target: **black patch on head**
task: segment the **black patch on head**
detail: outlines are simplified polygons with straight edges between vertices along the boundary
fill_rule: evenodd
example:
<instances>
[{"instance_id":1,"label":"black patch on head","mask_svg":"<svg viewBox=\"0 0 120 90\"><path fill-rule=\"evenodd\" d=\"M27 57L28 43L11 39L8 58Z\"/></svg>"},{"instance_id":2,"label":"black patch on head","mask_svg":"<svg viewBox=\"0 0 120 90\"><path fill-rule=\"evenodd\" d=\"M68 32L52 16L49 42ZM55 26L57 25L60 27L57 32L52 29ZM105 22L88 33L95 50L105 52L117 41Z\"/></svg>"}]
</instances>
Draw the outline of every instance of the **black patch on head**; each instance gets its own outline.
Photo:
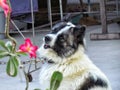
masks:
<instances>
[{"instance_id":1,"label":"black patch on head","mask_svg":"<svg viewBox=\"0 0 120 90\"><path fill-rule=\"evenodd\" d=\"M69 29L62 32L62 33L58 35L54 45L53 48L53 50L57 52L58 56L65 57L69 57L67 56L73 55L78 48L79 44L84 45L84 41L83 40L85 32L85 27L83 26L78 26L74 27L70 25L69 24L70 28L67 28ZM57 32L60 30L58 29L60 28L62 28L69 25L66 24L66 25L61 24L59 27L59 28L57 28L52 31Z\"/></svg>"},{"instance_id":2,"label":"black patch on head","mask_svg":"<svg viewBox=\"0 0 120 90\"><path fill-rule=\"evenodd\" d=\"M69 33L65 32L67 33L62 33L58 35L54 46L53 49L57 52L58 56L65 57L67 57L73 54L76 49L75 44L74 46L74 41L72 40L73 43L70 43L71 39L70 37L71 33Z\"/></svg>"},{"instance_id":3,"label":"black patch on head","mask_svg":"<svg viewBox=\"0 0 120 90\"><path fill-rule=\"evenodd\" d=\"M107 89L108 86L106 81L99 77L95 78L93 76L89 76L86 80L82 86L83 87L81 87L77 90L88 90L96 86L97 87L106 87Z\"/></svg>"},{"instance_id":4,"label":"black patch on head","mask_svg":"<svg viewBox=\"0 0 120 90\"><path fill-rule=\"evenodd\" d=\"M67 26L67 23L65 22L59 22L61 23L57 23L57 24L53 26L52 31L49 33L55 34L59 31L66 26Z\"/></svg>"},{"instance_id":5,"label":"black patch on head","mask_svg":"<svg viewBox=\"0 0 120 90\"><path fill-rule=\"evenodd\" d=\"M83 26L76 26L71 24L73 23L63 21L59 23L58 23L55 25L54 26L52 29L52 32L51 30L50 34L54 34L58 36L55 38L55 40L54 44L55 45L51 46L49 44L52 40L52 38L45 37L45 43L46 43L44 48L51 48L59 55L57 56L63 57L67 57L74 54L78 48L79 44L84 45L84 41L83 40L85 32L85 27ZM58 33L60 31L62 32ZM64 28L67 27L69 28ZM60 30L64 30L62 31Z\"/></svg>"},{"instance_id":6,"label":"black patch on head","mask_svg":"<svg viewBox=\"0 0 120 90\"><path fill-rule=\"evenodd\" d=\"M84 45L84 43L83 39L85 35L85 26L76 26L73 31L73 34L75 38L75 42L78 44L80 44Z\"/></svg>"}]
</instances>

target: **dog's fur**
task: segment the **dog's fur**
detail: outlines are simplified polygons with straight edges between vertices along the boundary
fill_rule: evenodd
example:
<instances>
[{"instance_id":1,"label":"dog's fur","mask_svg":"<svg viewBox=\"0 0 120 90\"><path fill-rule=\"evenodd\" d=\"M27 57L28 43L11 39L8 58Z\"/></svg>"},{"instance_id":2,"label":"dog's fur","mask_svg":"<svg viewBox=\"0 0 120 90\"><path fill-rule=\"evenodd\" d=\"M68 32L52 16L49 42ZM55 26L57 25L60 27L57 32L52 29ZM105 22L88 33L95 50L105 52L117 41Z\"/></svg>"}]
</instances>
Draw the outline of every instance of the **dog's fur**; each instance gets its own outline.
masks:
<instances>
[{"instance_id":1,"label":"dog's fur","mask_svg":"<svg viewBox=\"0 0 120 90\"><path fill-rule=\"evenodd\" d=\"M95 66L84 52L84 43L85 27L83 26L77 26L69 22L60 22L53 27L51 32L44 37L44 42L38 51L39 55L39 57L42 57L46 59L45 64L42 66L39 78L42 90L44 90L47 88L49 88L51 75L52 75L54 71L60 71L63 75L63 79L58 90L111 90L108 80L104 74Z\"/></svg>"}]
</instances>

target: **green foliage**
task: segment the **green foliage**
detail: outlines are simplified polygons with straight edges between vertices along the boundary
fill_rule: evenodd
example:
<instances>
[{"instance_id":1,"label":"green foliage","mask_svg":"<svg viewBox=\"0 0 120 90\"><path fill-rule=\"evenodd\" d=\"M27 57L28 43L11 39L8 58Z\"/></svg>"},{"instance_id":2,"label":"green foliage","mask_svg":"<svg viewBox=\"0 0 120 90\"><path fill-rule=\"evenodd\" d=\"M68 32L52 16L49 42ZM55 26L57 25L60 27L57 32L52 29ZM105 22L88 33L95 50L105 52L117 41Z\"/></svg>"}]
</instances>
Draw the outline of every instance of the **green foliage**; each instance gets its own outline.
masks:
<instances>
[{"instance_id":1,"label":"green foliage","mask_svg":"<svg viewBox=\"0 0 120 90\"><path fill-rule=\"evenodd\" d=\"M62 81L63 77L62 73L61 73L57 71L55 71L52 76L51 78L50 85L50 90L57 90L60 85L61 81Z\"/></svg>"},{"instance_id":2,"label":"green foliage","mask_svg":"<svg viewBox=\"0 0 120 90\"><path fill-rule=\"evenodd\" d=\"M6 71L8 75L11 75L9 76L15 77L17 75L18 71L18 66L19 64L17 58L18 57L12 56L9 58L9 61L7 63Z\"/></svg>"},{"instance_id":3,"label":"green foliage","mask_svg":"<svg viewBox=\"0 0 120 90\"><path fill-rule=\"evenodd\" d=\"M9 56L8 47L6 47L5 42L4 43L1 39L0 42L0 47L4 48L1 50L0 51L0 58L5 58L3 57Z\"/></svg>"},{"instance_id":4,"label":"green foliage","mask_svg":"<svg viewBox=\"0 0 120 90\"><path fill-rule=\"evenodd\" d=\"M36 90L42 90L40 89L33 89Z\"/></svg>"},{"instance_id":5,"label":"green foliage","mask_svg":"<svg viewBox=\"0 0 120 90\"><path fill-rule=\"evenodd\" d=\"M4 48L1 50L0 51L0 58L5 58L3 57L9 56L9 59L7 63L6 71L9 76L15 77L17 75L18 71L19 61L18 57L21 55L28 55L26 53L22 52L16 52L16 49L13 48L13 46L12 42L9 41L6 43L1 40L0 41L0 47ZM61 81L62 81L63 77L62 73L61 73L57 71L55 71L52 76L51 78L50 85L50 89L45 89L48 90L57 90L60 85ZM36 90L41 90L39 89L33 89Z\"/></svg>"},{"instance_id":6,"label":"green foliage","mask_svg":"<svg viewBox=\"0 0 120 90\"><path fill-rule=\"evenodd\" d=\"M5 58L3 57L9 56L9 53L3 50L0 50L0 58Z\"/></svg>"},{"instance_id":7,"label":"green foliage","mask_svg":"<svg viewBox=\"0 0 120 90\"><path fill-rule=\"evenodd\" d=\"M0 58L3 58L9 56L9 59L7 63L6 71L8 75L13 77L17 76L19 63L18 57L21 55L27 55L24 53L20 52L16 52L16 49L13 49L13 45L11 41L9 41L6 43L1 40L0 41L0 47L2 47L2 50L0 50Z\"/></svg>"},{"instance_id":8,"label":"green foliage","mask_svg":"<svg viewBox=\"0 0 120 90\"><path fill-rule=\"evenodd\" d=\"M61 81L62 81L63 77L62 73L58 71L55 71L52 75L50 83L50 89L45 89L48 90L57 90L60 85ZM42 90L40 89L33 89L36 90Z\"/></svg>"},{"instance_id":9,"label":"green foliage","mask_svg":"<svg viewBox=\"0 0 120 90\"><path fill-rule=\"evenodd\" d=\"M5 41L4 43L1 39L0 42L0 46L4 49L8 51L8 49L5 45Z\"/></svg>"},{"instance_id":10,"label":"green foliage","mask_svg":"<svg viewBox=\"0 0 120 90\"><path fill-rule=\"evenodd\" d=\"M12 42L10 41L9 41L5 43L6 48L7 46L7 51L9 52L13 52L14 49L13 48Z\"/></svg>"},{"instance_id":11,"label":"green foliage","mask_svg":"<svg viewBox=\"0 0 120 90\"><path fill-rule=\"evenodd\" d=\"M26 56L28 55L24 52L16 52L16 55L19 56L24 55L22 56Z\"/></svg>"}]
</instances>

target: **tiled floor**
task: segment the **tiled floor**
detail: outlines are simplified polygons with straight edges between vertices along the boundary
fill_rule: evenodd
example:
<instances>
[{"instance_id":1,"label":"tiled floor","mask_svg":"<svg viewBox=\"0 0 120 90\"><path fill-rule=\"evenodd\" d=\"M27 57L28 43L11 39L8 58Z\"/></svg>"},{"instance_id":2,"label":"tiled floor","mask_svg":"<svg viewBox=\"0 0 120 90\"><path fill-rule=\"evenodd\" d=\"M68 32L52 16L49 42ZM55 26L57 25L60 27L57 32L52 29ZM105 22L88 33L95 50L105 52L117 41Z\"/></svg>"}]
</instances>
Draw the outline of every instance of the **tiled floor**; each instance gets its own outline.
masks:
<instances>
[{"instance_id":1,"label":"tiled floor","mask_svg":"<svg viewBox=\"0 0 120 90\"><path fill-rule=\"evenodd\" d=\"M89 34L93 32L101 32L101 26L97 25L99 26L93 26L87 27L86 34L86 52L88 55L97 66L106 74L110 81L112 86L113 90L120 90L120 40L107 40L95 41L91 41L90 38ZM21 73L16 77L15 78L7 76L5 70L6 65L0 65L0 90L25 90L25 82L23 74L22 76L22 80L21 81L20 75ZM32 73L33 78L33 82L30 83L30 85L29 90L33 90L35 88L39 88L38 76L39 70L36 72ZM40 46L42 41L42 37L44 36L46 32L38 32L40 33L36 33L35 42L36 45ZM109 25L109 32L120 32L120 27L119 25L114 23ZM23 38L18 34L16 34L11 36L15 37L18 42L18 46L19 45L24 42ZM25 34L26 37L28 37L32 38L32 34ZM28 57L21 57L21 61L22 59L23 61L28 59ZM0 60L1 61L7 61L7 58ZM3 39L6 41L7 41L7 39Z\"/></svg>"}]
</instances>

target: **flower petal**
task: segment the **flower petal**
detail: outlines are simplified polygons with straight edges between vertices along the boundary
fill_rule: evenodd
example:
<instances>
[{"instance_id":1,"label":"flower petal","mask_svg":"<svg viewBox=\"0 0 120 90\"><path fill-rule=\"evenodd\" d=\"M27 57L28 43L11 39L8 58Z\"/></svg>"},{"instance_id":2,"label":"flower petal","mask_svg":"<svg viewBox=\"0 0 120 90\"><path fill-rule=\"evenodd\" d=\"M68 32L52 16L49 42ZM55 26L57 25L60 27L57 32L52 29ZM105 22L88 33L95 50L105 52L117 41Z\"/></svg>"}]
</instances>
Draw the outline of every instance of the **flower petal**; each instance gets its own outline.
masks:
<instances>
[{"instance_id":1,"label":"flower petal","mask_svg":"<svg viewBox=\"0 0 120 90\"><path fill-rule=\"evenodd\" d=\"M28 38L26 38L25 41L25 45L29 47L33 46L32 45L32 43L30 39Z\"/></svg>"},{"instance_id":2,"label":"flower petal","mask_svg":"<svg viewBox=\"0 0 120 90\"><path fill-rule=\"evenodd\" d=\"M32 58L32 57L36 58L36 52L31 52L33 51L29 52L30 58Z\"/></svg>"},{"instance_id":3,"label":"flower petal","mask_svg":"<svg viewBox=\"0 0 120 90\"><path fill-rule=\"evenodd\" d=\"M19 48L21 51L26 52L27 52L27 51L26 47L23 43Z\"/></svg>"},{"instance_id":4,"label":"flower petal","mask_svg":"<svg viewBox=\"0 0 120 90\"><path fill-rule=\"evenodd\" d=\"M33 51L35 51L39 48L36 46L32 46L31 49Z\"/></svg>"},{"instance_id":5,"label":"flower petal","mask_svg":"<svg viewBox=\"0 0 120 90\"><path fill-rule=\"evenodd\" d=\"M0 0L0 6L3 8L6 18L9 12L11 13L12 10L11 9L7 3L6 0Z\"/></svg>"},{"instance_id":6,"label":"flower petal","mask_svg":"<svg viewBox=\"0 0 120 90\"><path fill-rule=\"evenodd\" d=\"M25 41L25 43L21 45L20 44L19 51L30 53L29 54L31 59L32 57L36 58L36 52L38 48L37 46L34 46L29 38L26 38Z\"/></svg>"}]
</instances>

